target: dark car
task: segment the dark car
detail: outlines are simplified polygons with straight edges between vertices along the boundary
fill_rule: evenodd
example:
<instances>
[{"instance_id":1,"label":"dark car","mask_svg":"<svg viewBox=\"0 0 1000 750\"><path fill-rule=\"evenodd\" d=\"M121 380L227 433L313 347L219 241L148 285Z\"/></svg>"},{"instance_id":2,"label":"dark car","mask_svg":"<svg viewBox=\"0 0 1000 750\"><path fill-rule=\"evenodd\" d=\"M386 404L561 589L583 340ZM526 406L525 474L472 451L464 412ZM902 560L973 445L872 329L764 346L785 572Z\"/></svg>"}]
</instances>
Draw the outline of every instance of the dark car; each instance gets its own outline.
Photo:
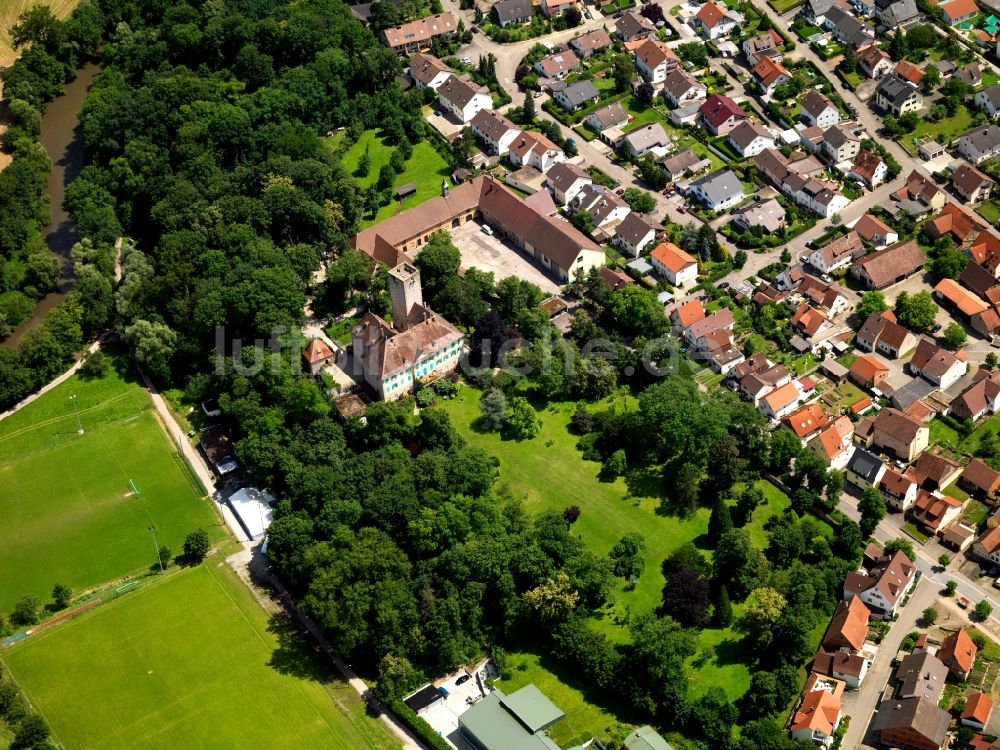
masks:
<instances>
[{"instance_id":1,"label":"dark car","mask_svg":"<svg viewBox=\"0 0 1000 750\"><path fill-rule=\"evenodd\" d=\"M730 282L724 281L720 283L719 282L718 287L720 289L728 289L730 286Z\"/></svg>"},{"instance_id":2,"label":"dark car","mask_svg":"<svg viewBox=\"0 0 1000 750\"><path fill-rule=\"evenodd\" d=\"M471 679L470 675L464 674L456 679L455 685L459 685L463 684Z\"/></svg>"}]
</instances>

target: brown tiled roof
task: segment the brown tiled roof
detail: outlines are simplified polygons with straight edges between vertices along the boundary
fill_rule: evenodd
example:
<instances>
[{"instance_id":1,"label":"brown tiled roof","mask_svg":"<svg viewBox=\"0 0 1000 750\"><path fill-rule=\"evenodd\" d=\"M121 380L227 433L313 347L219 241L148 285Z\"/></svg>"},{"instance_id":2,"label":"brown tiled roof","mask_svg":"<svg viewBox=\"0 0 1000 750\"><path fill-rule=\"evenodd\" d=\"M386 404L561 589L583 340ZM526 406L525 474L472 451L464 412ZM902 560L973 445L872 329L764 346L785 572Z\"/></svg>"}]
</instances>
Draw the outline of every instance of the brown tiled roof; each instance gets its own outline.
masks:
<instances>
[{"instance_id":1,"label":"brown tiled roof","mask_svg":"<svg viewBox=\"0 0 1000 750\"><path fill-rule=\"evenodd\" d=\"M969 261L965 266L959 279L961 284L978 296L984 297L993 304L1000 302L999 290L1000 283L992 273L978 263Z\"/></svg>"},{"instance_id":2,"label":"brown tiled roof","mask_svg":"<svg viewBox=\"0 0 1000 750\"><path fill-rule=\"evenodd\" d=\"M609 286L614 291L624 286L634 283L632 279L628 275L621 271L607 266L601 266L599 270L600 276Z\"/></svg>"},{"instance_id":3,"label":"brown tiled roof","mask_svg":"<svg viewBox=\"0 0 1000 750\"><path fill-rule=\"evenodd\" d=\"M581 65L579 59L574 52L570 50L566 50L545 57L537 63L546 76L551 77L573 70Z\"/></svg>"},{"instance_id":4,"label":"brown tiled roof","mask_svg":"<svg viewBox=\"0 0 1000 750\"><path fill-rule=\"evenodd\" d=\"M875 383L882 376L888 374L889 368L874 357L867 355L860 355L855 359L850 368L850 372L858 379L865 383Z\"/></svg>"},{"instance_id":5,"label":"brown tiled roof","mask_svg":"<svg viewBox=\"0 0 1000 750\"><path fill-rule=\"evenodd\" d=\"M919 342L910 361L910 366L932 376L940 378L951 369L954 365L960 361L956 354L939 346L931 340L923 338Z\"/></svg>"},{"instance_id":6,"label":"brown tiled roof","mask_svg":"<svg viewBox=\"0 0 1000 750\"><path fill-rule=\"evenodd\" d=\"M427 55L420 53L416 53L411 59L409 63L409 72L412 78L424 85L430 84L439 73L452 73L451 68L436 57L432 55Z\"/></svg>"},{"instance_id":7,"label":"brown tiled roof","mask_svg":"<svg viewBox=\"0 0 1000 750\"><path fill-rule=\"evenodd\" d=\"M832 107L836 109L829 99L816 89L810 89L802 99L800 105L800 109L806 112L815 119L821 115L827 108Z\"/></svg>"},{"instance_id":8,"label":"brown tiled roof","mask_svg":"<svg viewBox=\"0 0 1000 750\"><path fill-rule=\"evenodd\" d=\"M395 374L409 369L419 360L432 352L439 351L462 339L462 334L447 320L427 310L427 317L401 332L396 332L388 323L372 313L367 313L352 331L352 337L374 342L365 360L366 370L374 371L379 380L383 380Z\"/></svg>"},{"instance_id":9,"label":"brown tiled roof","mask_svg":"<svg viewBox=\"0 0 1000 750\"><path fill-rule=\"evenodd\" d=\"M766 87L770 87L774 81L783 76L788 80L792 77L783 66L769 57L762 57L752 70L752 74Z\"/></svg>"},{"instance_id":10,"label":"brown tiled roof","mask_svg":"<svg viewBox=\"0 0 1000 750\"><path fill-rule=\"evenodd\" d=\"M957 242L962 243L971 235L988 228L985 224L971 212L954 203L949 202L941 210L925 227L932 237L940 237L948 234L952 235Z\"/></svg>"},{"instance_id":11,"label":"brown tiled roof","mask_svg":"<svg viewBox=\"0 0 1000 750\"><path fill-rule=\"evenodd\" d=\"M820 330L824 323L829 323L829 319L824 315L822 311L814 309L808 303L802 302L790 320L791 325L801 331L807 336L813 336Z\"/></svg>"},{"instance_id":12,"label":"brown tiled roof","mask_svg":"<svg viewBox=\"0 0 1000 750\"><path fill-rule=\"evenodd\" d=\"M332 350L320 339L314 338L303 351L302 355L309 364L313 364L333 356Z\"/></svg>"},{"instance_id":13,"label":"brown tiled roof","mask_svg":"<svg viewBox=\"0 0 1000 750\"><path fill-rule=\"evenodd\" d=\"M880 482L880 490L894 497L900 498L905 496L909 489L915 484L914 480L899 472L891 468L886 470Z\"/></svg>"},{"instance_id":14,"label":"brown tiled roof","mask_svg":"<svg viewBox=\"0 0 1000 750\"><path fill-rule=\"evenodd\" d=\"M977 647L964 629L960 629L944 639L937 653L938 658L952 669L966 675L971 671L977 654Z\"/></svg>"},{"instance_id":15,"label":"brown tiled roof","mask_svg":"<svg viewBox=\"0 0 1000 750\"><path fill-rule=\"evenodd\" d=\"M876 217L869 213L867 213L854 225L853 230L861 238L871 242L878 236L884 239L893 231L890 227Z\"/></svg>"},{"instance_id":16,"label":"brown tiled roof","mask_svg":"<svg viewBox=\"0 0 1000 750\"><path fill-rule=\"evenodd\" d=\"M383 31L383 37L388 45L393 48L404 46L416 42L425 42L436 36L453 32L457 29L458 21L452 12L444 12L439 14L415 20Z\"/></svg>"},{"instance_id":17,"label":"brown tiled roof","mask_svg":"<svg viewBox=\"0 0 1000 750\"><path fill-rule=\"evenodd\" d=\"M1000 525L987 531L981 535L977 541L983 548L984 554L989 555L1000 548Z\"/></svg>"},{"instance_id":18,"label":"brown tiled roof","mask_svg":"<svg viewBox=\"0 0 1000 750\"><path fill-rule=\"evenodd\" d=\"M981 368L975 373L974 382L963 391L952 403L952 409L958 407L961 416L976 415L986 408L988 402L992 402L1000 392L1000 372L992 373Z\"/></svg>"},{"instance_id":19,"label":"brown tiled roof","mask_svg":"<svg viewBox=\"0 0 1000 750\"><path fill-rule=\"evenodd\" d=\"M863 254L864 248L861 243L861 239L857 231L853 230L846 234L832 241L818 250L827 266L832 265L846 256L852 257Z\"/></svg>"},{"instance_id":20,"label":"brown tiled roof","mask_svg":"<svg viewBox=\"0 0 1000 750\"><path fill-rule=\"evenodd\" d=\"M928 528L936 532L941 530L947 513L962 506L962 502L954 498L920 489L917 495L916 501L911 512L915 518Z\"/></svg>"},{"instance_id":21,"label":"brown tiled roof","mask_svg":"<svg viewBox=\"0 0 1000 750\"><path fill-rule=\"evenodd\" d=\"M901 242L869 255L855 262L852 267L864 269L874 287L881 288L900 275L909 275L923 267L925 259L915 240Z\"/></svg>"},{"instance_id":22,"label":"brown tiled roof","mask_svg":"<svg viewBox=\"0 0 1000 750\"><path fill-rule=\"evenodd\" d=\"M977 458L971 461L966 467L962 475L962 481L966 484L988 494L1000 489L1000 473L993 469L988 464Z\"/></svg>"},{"instance_id":23,"label":"brown tiled roof","mask_svg":"<svg viewBox=\"0 0 1000 750\"><path fill-rule=\"evenodd\" d=\"M907 473L918 482L922 484L929 482L936 487L942 487L949 483L950 479L960 471L961 465L943 456L925 450L918 458L914 466Z\"/></svg>"},{"instance_id":24,"label":"brown tiled roof","mask_svg":"<svg viewBox=\"0 0 1000 750\"><path fill-rule=\"evenodd\" d=\"M897 551L891 558L887 557L880 559L866 575L855 573L849 573L845 582L845 591L857 594L872 588L877 587L888 603L894 604L912 579L915 572L915 566L902 551Z\"/></svg>"},{"instance_id":25,"label":"brown tiled roof","mask_svg":"<svg viewBox=\"0 0 1000 750\"><path fill-rule=\"evenodd\" d=\"M832 676L839 674L860 677L865 668L866 662L864 658L859 655L840 651L828 652L821 647L814 658L813 670L822 674Z\"/></svg>"},{"instance_id":26,"label":"brown tiled roof","mask_svg":"<svg viewBox=\"0 0 1000 750\"><path fill-rule=\"evenodd\" d=\"M611 46L612 42L611 38L603 28L595 29L572 40L570 44L582 50L591 51L597 51L605 48Z\"/></svg>"},{"instance_id":27,"label":"brown tiled roof","mask_svg":"<svg viewBox=\"0 0 1000 750\"><path fill-rule=\"evenodd\" d=\"M991 184L995 185L995 181L972 165L967 163L962 163L955 171L952 175L951 181L955 186L967 195L972 194L985 183Z\"/></svg>"},{"instance_id":28,"label":"brown tiled roof","mask_svg":"<svg viewBox=\"0 0 1000 750\"><path fill-rule=\"evenodd\" d=\"M883 162L882 158L876 153L871 152L865 149L861 149L856 157L851 171L866 180L870 182L874 179L875 171Z\"/></svg>"},{"instance_id":29,"label":"brown tiled roof","mask_svg":"<svg viewBox=\"0 0 1000 750\"><path fill-rule=\"evenodd\" d=\"M481 131L491 140L496 142L511 130L518 131L521 129L511 121L502 115L492 110L484 109L476 113L470 122L471 125Z\"/></svg>"},{"instance_id":30,"label":"brown tiled roof","mask_svg":"<svg viewBox=\"0 0 1000 750\"><path fill-rule=\"evenodd\" d=\"M890 407L880 411L874 420L876 433L884 433L906 444L912 443L920 430L924 428L922 424L899 411Z\"/></svg>"},{"instance_id":31,"label":"brown tiled roof","mask_svg":"<svg viewBox=\"0 0 1000 750\"><path fill-rule=\"evenodd\" d=\"M853 597L848 601L842 601L838 604L822 642L824 648L832 650L848 648L855 652L861 651L867 637L870 612L867 606L857 597Z\"/></svg>"},{"instance_id":32,"label":"brown tiled roof","mask_svg":"<svg viewBox=\"0 0 1000 750\"><path fill-rule=\"evenodd\" d=\"M987 695L979 691L972 691L967 698L966 709L961 715L961 720L970 719L984 726L988 721L993 708L993 700Z\"/></svg>"}]
</instances>

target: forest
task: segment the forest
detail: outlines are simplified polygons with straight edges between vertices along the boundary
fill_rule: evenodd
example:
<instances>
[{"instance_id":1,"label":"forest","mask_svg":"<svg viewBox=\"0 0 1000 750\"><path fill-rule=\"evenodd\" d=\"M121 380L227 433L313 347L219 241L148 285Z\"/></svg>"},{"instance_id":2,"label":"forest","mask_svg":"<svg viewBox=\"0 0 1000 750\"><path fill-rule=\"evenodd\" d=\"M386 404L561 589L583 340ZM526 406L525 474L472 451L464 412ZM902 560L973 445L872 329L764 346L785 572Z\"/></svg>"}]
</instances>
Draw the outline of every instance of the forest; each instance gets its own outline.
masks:
<instances>
[{"instance_id":1,"label":"forest","mask_svg":"<svg viewBox=\"0 0 1000 750\"><path fill-rule=\"evenodd\" d=\"M74 250L77 289L17 350L0 349L0 406L14 402L57 373L84 341L106 330L121 336L140 365L161 385L183 389L190 402L217 397L248 479L282 498L269 534L269 562L346 658L377 679L377 693L391 702L426 678L490 652L519 647L550 652L570 673L618 695L624 716L684 732L695 748L758 750L796 748L775 721L801 686L800 667L811 654L808 634L832 613L841 577L859 555L860 531L846 520L828 540L809 516L825 490L815 473L795 472L796 510L773 525L767 549L757 549L742 526L757 503L752 481L766 472L785 473L791 448L772 450L768 428L752 407L721 391L701 393L683 365L661 380L642 372L628 381L639 407L626 415L583 406L575 424L584 458L615 465L619 453L662 478L663 513L682 515L712 507L711 555L686 545L662 563L669 583L658 611L635 613L626 643L614 644L590 624L628 575L636 539L624 538L615 560L596 554L572 533L574 511L531 514L497 481L497 460L464 441L441 408L413 413L412 403L370 405L366 424L339 424L320 385L301 373L296 348L288 347L262 372L249 366L273 338L296 338L308 296L331 308L355 300L385 310L384 274L347 248L367 202L324 135L379 128L389 143L412 145L427 137L419 113L423 96L399 90L400 61L337 0L200 2L87 0L65 24L41 13L23 25L27 51L6 76L8 96L24 103L14 163L32 177L27 184L0 173L0 247L15 291L41 293L31 260L42 216L37 189L46 166L34 140L37 114L82 60L101 52L102 70L80 115L87 165L67 191L66 203L83 239ZM653 293L633 286L613 292L594 274L576 285L587 303L566 340L553 335L537 286L478 273L458 278L455 246L441 236L419 258L428 297L471 332L474 359L490 365L501 343L517 336L532 344L517 356L580 363L582 345L597 334L609 337L619 356L522 380L486 370L472 382L506 397L592 402L608 394L636 370L641 351L667 361L676 353L652 341L670 327ZM685 665L699 628L733 619L732 606L748 602L741 625L754 671L752 690L735 706L716 690L690 701ZM120 281L114 285L115 241L123 235ZM330 281L314 289L312 275L327 260Z\"/></svg>"}]
</instances>

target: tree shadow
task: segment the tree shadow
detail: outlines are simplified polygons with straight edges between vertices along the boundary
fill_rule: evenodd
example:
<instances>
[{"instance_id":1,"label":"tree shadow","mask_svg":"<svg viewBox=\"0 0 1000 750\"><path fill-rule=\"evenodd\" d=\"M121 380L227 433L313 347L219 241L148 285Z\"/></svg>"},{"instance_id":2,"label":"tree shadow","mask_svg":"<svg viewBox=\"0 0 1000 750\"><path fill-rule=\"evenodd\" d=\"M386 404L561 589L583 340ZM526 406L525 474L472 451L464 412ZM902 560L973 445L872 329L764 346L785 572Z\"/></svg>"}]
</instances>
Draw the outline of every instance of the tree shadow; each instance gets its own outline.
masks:
<instances>
[{"instance_id":1,"label":"tree shadow","mask_svg":"<svg viewBox=\"0 0 1000 750\"><path fill-rule=\"evenodd\" d=\"M625 476L626 486L628 490L629 496L637 498L659 498L661 507L667 500L663 487L661 467L657 466L649 466L630 469Z\"/></svg>"},{"instance_id":2,"label":"tree shadow","mask_svg":"<svg viewBox=\"0 0 1000 750\"><path fill-rule=\"evenodd\" d=\"M751 665L755 660L752 655L747 650L743 644L742 639L731 638L723 641L715 646L715 661L717 665L722 666L737 664L742 664Z\"/></svg>"},{"instance_id":3,"label":"tree shadow","mask_svg":"<svg viewBox=\"0 0 1000 750\"><path fill-rule=\"evenodd\" d=\"M300 679L323 682L329 678L329 671L322 666L322 648L306 640L296 627L291 617L287 612L281 611L270 616L267 630L277 639L278 644L272 653L267 665L284 675L293 676Z\"/></svg>"}]
</instances>

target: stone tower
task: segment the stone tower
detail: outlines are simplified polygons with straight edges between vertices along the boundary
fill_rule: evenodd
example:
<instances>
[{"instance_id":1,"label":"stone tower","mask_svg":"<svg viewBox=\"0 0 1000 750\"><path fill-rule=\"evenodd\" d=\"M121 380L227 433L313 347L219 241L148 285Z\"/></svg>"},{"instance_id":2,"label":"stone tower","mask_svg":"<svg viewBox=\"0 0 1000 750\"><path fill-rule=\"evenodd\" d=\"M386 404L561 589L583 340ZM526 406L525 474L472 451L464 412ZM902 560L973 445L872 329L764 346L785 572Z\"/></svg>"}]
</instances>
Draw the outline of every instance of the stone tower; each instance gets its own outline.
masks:
<instances>
[{"instance_id":1,"label":"stone tower","mask_svg":"<svg viewBox=\"0 0 1000 750\"><path fill-rule=\"evenodd\" d=\"M388 277L393 323L393 327L398 331L406 330L416 320L418 313L414 308L423 307L422 290L418 268L408 263L403 263L390 270Z\"/></svg>"}]
</instances>

